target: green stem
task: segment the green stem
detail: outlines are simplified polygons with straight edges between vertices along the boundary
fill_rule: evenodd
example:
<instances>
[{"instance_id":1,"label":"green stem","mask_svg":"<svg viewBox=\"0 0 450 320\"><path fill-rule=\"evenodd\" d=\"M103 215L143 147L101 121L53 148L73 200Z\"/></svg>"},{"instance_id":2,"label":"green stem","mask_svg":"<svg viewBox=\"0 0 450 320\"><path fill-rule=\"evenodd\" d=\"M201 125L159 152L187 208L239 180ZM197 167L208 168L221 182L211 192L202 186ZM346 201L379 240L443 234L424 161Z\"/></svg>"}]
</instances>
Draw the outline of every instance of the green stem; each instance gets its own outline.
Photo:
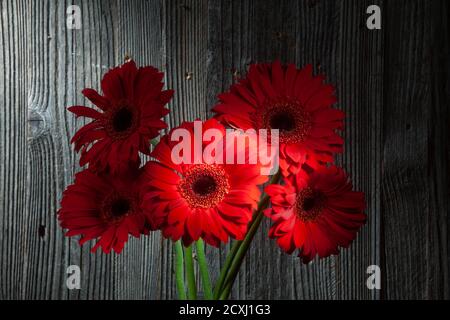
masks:
<instances>
[{"instance_id":1,"label":"green stem","mask_svg":"<svg viewBox=\"0 0 450 320\"><path fill-rule=\"evenodd\" d=\"M250 245L262 220L263 216L263 210L258 210L258 211L248 232L245 238L239 248L234 258L229 271L226 278L224 287L218 298L219 300L223 300L227 299L230 293L231 289L233 285L242 263Z\"/></svg>"},{"instance_id":2,"label":"green stem","mask_svg":"<svg viewBox=\"0 0 450 320\"><path fill-rule=\"evenodd\" d=\"M178 294L178 298L181 300L185 300L186 298L186 291L184 283L184 270L183 266L184 264L183 251L181 241L176 241L174 245L175 249L175 273L177 290Z\"/></svg>"},{"instance_id":3,"label":"green stem","mask_svg":"<svg viewBox=\"0 0 450 320\"><path fill-rule=\"evenodd\" d=\"M159 142L159 138L155 138L155 139L150 140L151 145L154 147L156 147L156 146Z\"/></svg>"},{"instance_id":4,"label":"green stem","mask_svg":"<svg viewBox=\"0 0 450 320\"><path fill-rule=\"evenodd\" d=\"M268 206L270 202L270 197L266 194L264 194L260 201L256 212L251 223L250 224L249 229L244 239L239 246L239 247L232 260L232 262L224 282L223 290L218 291L220 292L218 298L220 300L224 300L228 298L230 292L243 261L251 243L256 233L263 218L263 212ZM280 176L280 172L277 172L270 180L269 184L274 184L279 182Z\"/></svg>"},{"instance_id":5,"label":"green stem","mask_svg":"<svg viewBox=\"0 0 450 320\"><path fill-rule=\"evenodd\" d=\"M235 241L230 251L227 256L214 289L214 299L217 300L222 289L228 272L228 270L232 262L234 257L238 250L242 242L243 241Z\"/></svg>"},{"instance_id":6,"label":"green stem","mask_svg":"<svg viewBox=\"0 0 450 320\"><path fill-rule=\"evenodd\" d=\"M192 245L184 248L185 261L186 275L188 287L188 299L191 300L196 300L197 298L196 284L195 277L193 261L192 249Z\"/></svg>"},{"instance_id":7,"label":"green stem","mask_svg":"<svg viewBox=\"0 0 450 320\"><path fill-rule=\"evenodd\" d=\"M200 238L196 243L197 254L199 267L201 276L205 299L212 300L213 296L212 292L211 283L209 275L208 268L205 256L204 245L203 240Z\"/></svg>"}]
</instances>

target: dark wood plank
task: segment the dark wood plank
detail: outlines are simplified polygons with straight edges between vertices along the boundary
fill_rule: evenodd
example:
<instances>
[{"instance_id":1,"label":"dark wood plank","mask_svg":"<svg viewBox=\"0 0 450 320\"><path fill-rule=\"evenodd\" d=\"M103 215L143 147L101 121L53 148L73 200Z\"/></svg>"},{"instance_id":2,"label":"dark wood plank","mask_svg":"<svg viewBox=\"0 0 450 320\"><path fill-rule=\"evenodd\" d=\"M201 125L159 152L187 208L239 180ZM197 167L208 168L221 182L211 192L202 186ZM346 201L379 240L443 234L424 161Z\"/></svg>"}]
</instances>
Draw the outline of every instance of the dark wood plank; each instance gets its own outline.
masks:
<instances>
[{"instance_id":1,"label":"dark wood plank","mask_svg":"<svg viewBox=\"0 0 450 320\"><path fill-rule=\"evenodd\" d=\"M244 75L251 61L270 61L278 58L285 62L295 62L299 67L311 62L317 71L326 73L329 82L336 84L340 102L337 106L347 112L347 127L344 135L346 139L345 154L340 160L351 175L357 188L366 192L368 200L368 222L350 250L346 250L338 257L314 262L304 267L296 257L283 254L273 241L266 238L270 224L267 220L258 234L246 259L233 293L234 298L312 299L379 298L379 292L367 290L366 284L366 268L372 264L380 264L379 249L380 205L379 193L380 175L381 131L383 55L383 33L365 29L366 9L369 1L210 1L209 5L208 84L208 106L214 105L218 93L227 88L233 81L233 75Z\"/></svg>"},{"instance_id":2,"label":"dark wood plank","mask_svg":"<svg viewBox=\"0 0 450 320\"><path fill-rule=\"evenodd\" d=\"M450 39L450 5L445 1L435 1L431 8L431 12L433 24L431 31L433 36L431 46L431 72L432 102L431 121L432 125L430 129L429 158L432 165L429 170L430 198L431 210L437 214L436 223L431 227L431 232L436 234L436 241L433 250L433 257L436 262L439 275L433 275L431 286L434 287L430 296L442 299L450 299L450 283L449 279L450 265L450 239L448 235L450 222L450 205L449 201L450 189L450 131L449 127L450 117L450 43L447 39Z\"/></svg>"},{"instance_id":3,"label":"dark wood plank","mask_svg":"<svg viewBox=\"0 0 450 320\"><path fill-rule=\"evenodd\" d=\"M206 119L206 93L205 89L206 83L206 41L207 31L206 27L207 9L207 0L191 0L185 1L172 0L163 2L162 21L163 45L162 55L166 72L167 86L175 90L175 95L169 107L171 111L168 118L170 128L175 127L185 121L193 121L197 119ZM173 255L171 241L164 240L165 271L163 273L163 289L161 298L173 298L177 297L172 267ZM199 282L199 297L202 294Z\"/></svg>"},{"instance_id":4,"label":"dark wood plank","mask_svg":"<svg viewBox=\"0 0 450 320\"><path fill-rule=\"evenodd\" d=\"M138 65L153 65L161 70L166 71L162 54L163 46L161 19L163 10L161 1L128 1L121 0L111 4L113 16L116 59L117 63L121 62L127 55L135 60ZM114 287L115 299L160 299L167 285L172 286L170 281L165 280L164 276L170 269L171 264L164 262L165 248L158 233L151 233L149 237L132 238L128 243L124 252L116 257L115 262Z\"/></svg>"},{"instance_id":5,"label":"dark wood plank","mask_svg":"<svg viewBox=\"0 0 450 320\"><path fill-rule=\"evenodd\" d=\"M386 58L389 62L385 75L385 81L389 83L386 89L384 113L384 137L382 191L385 268L384 294L387 299L417 299L448 298L448 221L449 217L448 200L448 90L448 39L442 36L448 35L448 5L442 1L399 1L390 3L386 20L387 36Z\"/></svg>"},{"instance_id":6,"label":"dark wood plank","mask_svg":"<svg viewBox=\"0 0 450 320\"><path fill-rule=\"evenodd\" d=\"M26 268L24 282L27 287L24 293L24 298L40 299L49 298L86 298L113 297L113 292L109 280L113 274L112 256L100 256L96 259L88 253L88 248L80 249L75 239L65 239L56 219L56 213L61 195L66 185L71 184L74 172L79 170L76 156L69 142L70 138L78 127L83 126L83 120L77 121L64 109L71 104L85 103L80 94L81 89L88 86L97 87L100 76L113 61L108 51L113 52L105 42L112 33L95 31L96 27L107 31L106 24L111 24L111 16L105 15L105 20L96 18L102 14L102 6L98 3L88 4L74 3L82 8L82 30L66 30L65 14L68 3L49 1L29 3L28 9L35 18L31 20L30 33L36 35L28 48L30 56L30 91L32 95L28 109L45 121L42 131L30 137L28 169L30 177L29 192L29 218L32 223L24 243L30 249L27 257L32 263ZM79 265L81 269L82 290L68 291L65 286L66 272L67 265ZM47 232L39 238L36 229L42 225Z\"/></svg>"},{"instance_id":7,"label":"dark wood plank","mask_svg":"<svg viewBox=\"0 0 450 320\"><path fill-rule=\"evenodd\" d=\"M29 248L22 245L25 230L29 230L29 222L24 214L27 209L27 174L26 165L27 143L27 105L28 101L26 69L28 56L25 50L27 44L25 38L20 36L26 33L28 21L21 13L26 2L18 2L0 1L0 104L2 109L0 113L0 247L0 300L7 299L19 299L23 293L22 271L27 262L24 256ZM30 121L31 130L40 126L37 122Z\"/></svg>"},{"instance_id":8,"label":"dark wood plank","mask_svg":"<svg viewBox=\"0 0 450 320\"><path fill-rule=\"evenodd\" d=\"M335 28L340 31L330 38L337 39L328 62L331 74L332 82L336 83L338 96L340 100L338 107L346 112L346 127L344 131L345 146L343 156L338 161L348 172L353 182L354 188L365 192L367 207L366 212L368 219L366 225L358 235L357 239L348 250L343 250L340 256L336 258L336 299L380 299L380 290L369 290L366 285L366 281L369 275L365 272L370 265L381 265L380 254L380 225L381 221L380 200L382 118L384 89L383 85L383 74L386 62L383 55L384 35L381 30L369 30L366 26L367 15L366 10L368 6L375 4L384 9L387 1L342 1L335 10L338 14L338 22Z\"/></svg>"},{"instance_id":9,"label":"dark wood plank","mask_svg":"<svg viewBox=\"0 0 450 320\"><path fill-rule=\"evenodd\" d=\"M43 120L42 129L33 131L28 143L29 151L28 171L30 176L29 191L29 213L24 217L30 220L22 246L28 248L26 259L29 263L24 270L24 298L117 299L131 298L138 299L160 298L161 292L162 256L160 236L156 234L139 239L131 239L125 251L120 255L91 254L87 246L80 249L76 239L64 238L56 219L56 212L62 192L66 186L72 182L74 173L79 170L76 156L69 141L76 129L83 125L83 120L77 120L64 109L71 105L85 103L80 91L85 87L99 88L100 79L108 69L122 62L127 53L140 64L152 64L161 68L161 54L162 42L160 20L161 6L159 1L114 1L74 2L81 7L82 19L82 30L66 30L66 7L73 2L40 1L28 3L27 11L32 13L29 35L35 35L27 47L30 57L30 102L28 108L33 117ZM80 265L82 274L81 290L66 290L66 267L72 264ZM38 227L45 228L45 235L38 236Z\"/></svg>"}]
</instances>

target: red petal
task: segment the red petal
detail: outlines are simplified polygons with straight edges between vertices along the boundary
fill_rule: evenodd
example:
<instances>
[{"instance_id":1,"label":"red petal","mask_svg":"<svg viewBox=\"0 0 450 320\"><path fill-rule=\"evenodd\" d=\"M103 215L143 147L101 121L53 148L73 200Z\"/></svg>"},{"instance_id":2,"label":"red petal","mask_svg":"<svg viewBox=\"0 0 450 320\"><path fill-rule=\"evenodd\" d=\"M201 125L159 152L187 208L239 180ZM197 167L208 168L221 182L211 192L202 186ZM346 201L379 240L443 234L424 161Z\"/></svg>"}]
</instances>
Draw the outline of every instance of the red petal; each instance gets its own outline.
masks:
<instances>
[{"instance_id":1,"label":"red petal","mask_svg":"<svg viewBox=\"0 0 450 320\"><path fill-rule=\"evenodd\" d=\"M283 186L276 184L271 184L266 187L264 191L270 196L275 196L281 194L286 194L286 188Z\"/></svg>"},{"instance_id":2,"label":"red petal","mask_svg":"<svg viewBox=\"0 0 450 320\"><path fill-rule=\"evenodd\" d=\"M288 96L292 96L293 94L293 90L295 83L295 79L297 75L297 70L295 65L293 64L289 64L286 71L285 78L285 85L286 95Z\"/></svg>"},{"instance_id":3,"label":"red petal","mask_svg":"<svg viewBox=\"0 0 450 320\"><path fill-rule=\"evenodd\" d=\"M203 214L199 212L195 212L198 210L196 210L188 216L185 223L186 227L187 230L191 237L194 241L198 240L201 235L202 231L202 219L201 214Z\"/></svg>"},{"instance_id":4,"label":"red petal","mask_svg":"<svg viewBox=\"0 0 450 320\"><path fill-rule=\"evenodd\" d=\"M114 68L107 72L104 76L101 82L101 87L104 94L108 99L113 101L118 104L119 102L127 99L126 94L124 86L123 88L122 80L120 76L119 68Z\"/></svg>"},{"instance_id":5,"label":"red petal","mask_svg":"<svg viewBox=\"0 0 450 320\"><path fill-rule=\"evenodd\" d=\"M296 219L296 224L294 228L294 239L295 245L297 248L301 248L303 245L305 241L306 235L306 230L303 222L300 221Z\"/></svg>"},{"instance_id":6,"label":"red petal","mask_svg":"<svg viewBox=\"0 0 450 320\"><path fill-rule=\"evenodd\" d=\"M298 72L294 88L294 94L298 96L301 92L306 84L306 83L312 79L312 72L313 68L311 64L308 64L302 69Z\"/></svg>"},{"instance_id":7,"label":"red petal","mask_svg":"<svg viewBox=\"0 0 450 320\"><path fill-rule=\"evenodd\" d=\"M293 242L293 240L292 233L287 233L287 234L278 238L277 237L277 242L281 249L285 251L286 253L290 254L295 250L295 246Z\"/></svg>"},{"instance_id":8,"label":"red petal","mask_svg":"<svg viewBox=\"0 0 450 320\"><path fill-rule=\"evenodd\" d=\"M102 117L102 114L95 110L94 109L83 106L72 106L68 108L69 111L73 113L78 117L82 116L91 118L96 119Z\"/></svg>"},{"instance_id":9,"label":"red petal","mask_svg":"<svg viewBox=\"0 0 450 320\"><path fill-rule=\"evenodd\" d=\"M279 60L277 60L272 63L272 85L276 92L283 95L286 94L284 78L284 72L283 72L281 64Z\"/></svg>"},{"instance_id":10,"label":"red petal","mask_svg":"<svg viewBox=\"0 0 450 320\"><path fill-rule=\"evenodd\" d=\"M95 105L102 110L107 110L110 106L110 104L108 100L104 97L97 93L94 89L86 88L82 90L82 94L88 99Z\"/></svg>"},{"instance_id":11,"label":"red petal","mask_svg":"<svg viewBox=\"0 0 450 320\"><path fill-rule=\"evenodd\" d=\"M132 100L134 96L134 81L137 74L137 68L135 62L132 60L123 64L120 68L123 87L124 87L125 95L129 100Z\"/></svg>"}]
</instances>

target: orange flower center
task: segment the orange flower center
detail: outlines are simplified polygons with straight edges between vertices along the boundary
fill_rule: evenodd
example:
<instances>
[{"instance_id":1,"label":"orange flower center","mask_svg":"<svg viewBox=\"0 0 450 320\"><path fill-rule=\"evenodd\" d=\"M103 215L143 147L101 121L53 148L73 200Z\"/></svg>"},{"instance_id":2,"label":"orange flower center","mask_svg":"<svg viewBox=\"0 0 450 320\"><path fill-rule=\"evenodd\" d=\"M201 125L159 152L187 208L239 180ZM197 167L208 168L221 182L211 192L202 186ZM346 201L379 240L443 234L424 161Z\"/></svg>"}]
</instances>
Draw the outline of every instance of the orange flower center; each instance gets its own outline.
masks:
<instances>
[{"instance_id":1,"label":"orange flower center","mask_svg":"<svg viewBox=\"0 0 450 320\"><path fill-rule=\"evenodd\" d=\"M135 131L138 117L137 113L135 112L135 108L130 107L126 103L118 107L113 108L107 113L106 118L106 128L109 134L112 138L116 140L123 139L128 137Z\"/></svg>"},{"instance_id":2,"label":"orange flower center","mask_svg":"<svg viewBox=\"0 0 450 320\"><path fill-rule=\"evenodd\" d=\"M297 100L288 98L280 98L276 100L270 100L265 103L263 107L263 111L257 120L257 122L260 128L274 129L278 129L279 131L280 142L285 143L296 143L303 142L307 137L312 126L311 116Z\"/></svg>"},{"instance_id":3,"label":"orange flower center","mask_svg":"<svg viewBox=\"0 0 450 320\"><path fill-rule=\"evenodd\" d=\"M223 200L223 199L228 192L230 188L226 172L219 166L203 164L199 164L194 166L186 172L185 176L178 185L178 189L183 198L186 200L191 208L209 208L213 207Z\"/></svg>"},{"instance_id":4,"label":"orange flower center","mask_svg":"<svg viewBox=\"0 0 450 320\"><path fill-rule=\"evenodd\" d=\"M310 188L306 188L297 193L295 208L295 213L298 218L304 222L311 221L315 220L322 212L325 203L325 199L322 193L315 191Z\"/></svg>"}]
</instances>

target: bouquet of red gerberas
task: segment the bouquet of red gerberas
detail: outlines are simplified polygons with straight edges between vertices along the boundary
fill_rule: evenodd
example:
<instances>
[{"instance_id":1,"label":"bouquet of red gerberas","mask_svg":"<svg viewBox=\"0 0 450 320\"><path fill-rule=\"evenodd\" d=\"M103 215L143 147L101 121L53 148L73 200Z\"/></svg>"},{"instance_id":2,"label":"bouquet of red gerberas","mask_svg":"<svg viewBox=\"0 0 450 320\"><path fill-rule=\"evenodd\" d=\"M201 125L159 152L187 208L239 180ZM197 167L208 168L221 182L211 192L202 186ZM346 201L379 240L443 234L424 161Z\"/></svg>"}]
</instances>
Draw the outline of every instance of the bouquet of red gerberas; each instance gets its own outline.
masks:
<instances>
[{"instance_id":1,"label":"bouquet of red gerberas","mask_svg":"<svg viewBox=\"0 0 450 320\"><path fill-rule=\"evenodd\" d=\"M163 74L152 66L137 68L132 60L107 72L101 82L102 95L93 89L84 89L82 93L97 107L74 106L67 108L76 115L93 119L76 132L71 141L80 155L80 166L88 167L75 175L75 182L64 191L58 216L62 228L67 229L67 236L80 236L80 244L96 239L92 252L101 247L104 253L121 252L130 235L136 237L157 230L175 242L175 274L179 298L197 299L193 246L196 251L203 290L203 297L207 299L224 299L228 297L244 257L264 216L274 221L268 236L275 239L282 250L290 254L296 250L305 264L318 256L322 258L338 253L339 247L348 247L366 220L364 194L352 190L352 185L343 169L333 165L334 154L342 152L343 140L337 133L343 126L344 112L331 107L337 101L333 86L325 84L323 75L314 76L311 65L299 69L293 64L283 65L279 62L252 64L245 78L232 85L229 91L219 95L219 102L213 109L215 117L205 121L184 122L159 138L160 132L168 126L162 119L170 112L165 107L175 92L163 89ZM204 251L205 244L217 247L231 239L235 239L213 289L211 284ZM269 147L276 146L269 171L263 171L265 164L253 157L261 146L260 137L269 131ZM231 142L244 131L254 135L247 135L240 147ZM143 164L141 155L146 155L153 159ZM273 172L270 178L261 172Z\"/></svg>"}]
</instances>

